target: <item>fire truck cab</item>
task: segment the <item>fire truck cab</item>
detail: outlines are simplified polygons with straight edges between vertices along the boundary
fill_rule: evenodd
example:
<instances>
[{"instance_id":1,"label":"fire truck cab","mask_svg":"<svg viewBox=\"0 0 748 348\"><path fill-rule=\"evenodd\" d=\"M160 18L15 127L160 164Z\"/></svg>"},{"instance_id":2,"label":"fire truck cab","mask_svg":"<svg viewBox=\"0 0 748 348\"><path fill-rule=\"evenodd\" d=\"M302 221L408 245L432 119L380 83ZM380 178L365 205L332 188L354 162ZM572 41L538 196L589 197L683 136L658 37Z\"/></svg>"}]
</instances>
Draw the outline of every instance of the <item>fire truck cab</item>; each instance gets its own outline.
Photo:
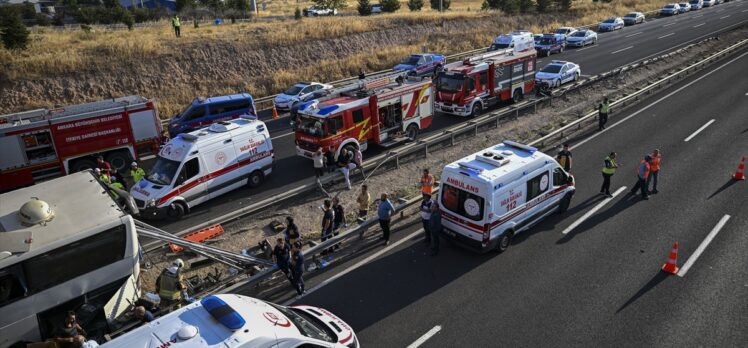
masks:
<instances>
[{"instance_id":1,"label":"fire truck cab","mask_svg":"<svg viewBox=\"0 0 748 348\"><path fill-rule=\"evenodd\" d=\"M331 146L337 156L343 148L366 150L370 143L378 144L387 147L409 140L415 140L420 130L428 127L432 121L433 105L431 80L427 78L410 77L406 78L399 74L394 74L388 76L363 80L342 88L332 91L329 97L302 104L299 109L299 125L296 131L296 145L297 155L309 158L321 147L326 152Z\"/></svg>"}]
</instances>

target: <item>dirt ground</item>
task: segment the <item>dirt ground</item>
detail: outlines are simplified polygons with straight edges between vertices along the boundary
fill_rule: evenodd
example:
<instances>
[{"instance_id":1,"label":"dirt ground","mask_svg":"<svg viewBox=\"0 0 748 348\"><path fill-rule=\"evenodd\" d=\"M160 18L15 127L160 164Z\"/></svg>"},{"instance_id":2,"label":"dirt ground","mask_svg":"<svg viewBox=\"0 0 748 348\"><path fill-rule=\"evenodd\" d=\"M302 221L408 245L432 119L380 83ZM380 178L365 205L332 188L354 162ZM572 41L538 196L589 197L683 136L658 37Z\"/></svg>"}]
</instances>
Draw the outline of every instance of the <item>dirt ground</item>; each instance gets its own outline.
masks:
<instances>
[{"instance_id":1,"label":"dirt ground","mask_svg":"<svg viewBox=\"0 0 748 348\"><path fill-rule=\"evenodd\" d=\"M720 36L720 40L710 40L694 46L682 54L637 68L569 93L553 101L553 107L541 108L535 113L504 122L499 128L480 133L469 141L462 141L454 146L432 152L425 158L407 161L397 170L390 170L376 173L366 181L373 201L384 191L398 197L414 197L418 192L417 184L422 168L430 168L437 178L443 165L467 154L476 152L506 139L527 143L593 110L595 106L605 95L614 100L649 82L654 81L666 73L673 71L732 44L748 35L748 27L743 27ZM275 209L225 225L228 238L213 245L236 252L254 245L266 238L274 246L276 237L281 235L270 230L267 226L273 220L284 222L286 216L293 216L302 233L304 239L318 239L322 214L320 208L324 196L319 192L287 203ZM353 215L357 208L355 201L361 182L360 173L351 176L355 188L349 191L339 184L327 189L331 195L339 197L347 213L348 223L355 224ZM143 289L152 289L155 277L174 257L156 253L148 256L154 264L154 269L143 272ZM206 269L187 273L205 275ZM373 203L369 216L373 214L375 207ZM416 213L414 207L409 213ZM436 117L449 117L444 114ZM558 146L564 141L559 139ZM615 110L611 117L615 118Z\"/></svg>"}]
</instances>

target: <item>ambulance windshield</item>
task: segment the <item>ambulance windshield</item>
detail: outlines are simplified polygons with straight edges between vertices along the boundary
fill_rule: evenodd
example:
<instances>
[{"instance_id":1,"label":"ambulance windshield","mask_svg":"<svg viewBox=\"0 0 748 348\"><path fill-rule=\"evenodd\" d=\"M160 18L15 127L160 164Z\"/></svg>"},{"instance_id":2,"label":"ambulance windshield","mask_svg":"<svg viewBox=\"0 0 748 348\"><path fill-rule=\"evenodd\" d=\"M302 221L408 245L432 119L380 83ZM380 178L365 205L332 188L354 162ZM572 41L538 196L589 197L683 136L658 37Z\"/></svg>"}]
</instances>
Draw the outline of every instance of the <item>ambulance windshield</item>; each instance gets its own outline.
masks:
<instances>
[{"instance_id":1,"label":"ambulance windshield","mask_svg":"<svg viewBox=\"0 0 748 348\"><path fill-rule=\"evenodd\" d=\"M285 307L266 302L275 308L288 318L296 327L302 335L312 338L328 342L336 342L334 335L329 328L325 328L320 322L303 311L298 309Z\"/></svg>"},{"instance_id":2,"label":"ambulance windshield","mask_svg":"<svg viewBox=\"0 0 748 348\"><path fill-rule=\"evenodd\" d=\"M463 217L476 221L480 221L483 219L484 211L484 198L474 194L447 184L442 184L441 204L446 209Z\"/></svg>"},{"instance_id":3,"label":"ambulance windshield","mask_svg":"<svg viewBox=\"0 0 748 348\"><path fill-rule=\"evenodd\" d=\"M300 116L301 121L299 127L298 125L298 130L305 134L312 136L315 136L319 137L324 135L324 131L322 121L322 119L316 117L301 115Z\"/></svg>"},{"instance_id":4,"label":"ambulance windshield","mask_svg":"<svg viewBox=\"0 0 748 348\"><path fill-rule=\"evenodd\" d=\"M437 82L437 90L447 92L458 92L462 91L463 87L464 79L464 75L460 74L455 74L449 75L444 73L440 73Z\"/></svg>"},{"instance_id":5,"label":"ambulance windshield","mask_svg":"<svg viewBox=\"0 0 748 348\"><path fill-rule=\"evenodd\" d=\"M150 173L147 177L147 180L153 183L161 185L170 185L179 167L180 162L171 160L158 156L156 161L154 165L150 171Z\"/></svg>"}]
</instances>

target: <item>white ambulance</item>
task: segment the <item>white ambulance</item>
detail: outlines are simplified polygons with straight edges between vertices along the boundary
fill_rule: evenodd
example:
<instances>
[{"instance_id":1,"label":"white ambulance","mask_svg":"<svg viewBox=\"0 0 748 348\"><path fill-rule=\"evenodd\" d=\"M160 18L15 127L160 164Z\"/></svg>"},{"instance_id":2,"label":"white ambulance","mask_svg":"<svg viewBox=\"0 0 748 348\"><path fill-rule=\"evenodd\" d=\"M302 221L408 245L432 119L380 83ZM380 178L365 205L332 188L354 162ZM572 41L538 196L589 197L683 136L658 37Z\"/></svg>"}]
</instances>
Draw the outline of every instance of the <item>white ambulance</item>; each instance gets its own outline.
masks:
<instances>
[{"instance_id":1,"label":"white ambulance","mask_svg":"<svg viewBox=\"0 0 748 348\"><path fill-rule=\"evenodd\" d=\"M567 210L575 190L573 177L562 169L555 159L539 151L533 147L510 141L504 142L463 158L447 165L443 170L441 178L441 188L438 195L443 222L443 235L463 246L482 252L490 250L503 251L507 249L513 236L530 227L554 211L563 212Z\"/></svg>"},{"instance_id":2,"label":"white ambulance","mask_svg":"<svg viewBox=\"0 0 748 348\"><path fill-rule=\"evenodd\" d=\"M161 347L215 347L260 348L312 347L325 348L358 348L359 344L355 335L349 325L325 309L308 306L295 306L287 307L240 295L222 294L205 297L199 301L170 313L102 345L103 348Z\"/></svg>"},{"instance_id":3,"label":"white ambulance","mask_svg":"<svg viewBox=\"0 0 748 348\"><path fill-rule=\"evenodd\" d=\"M266 125L253 116L246 115L237 119L213 123L208 127L188 133L183 133L172 139L161 149L153 166L148 172L148 176L131 187L131 194L140 210L140 215L150 217L163 217L165 213L170 219L179 219L194 206L247 184L251 187L259 186L265 177L271 173L274 159L272 142Z\"/></svg>"}]
</instances>

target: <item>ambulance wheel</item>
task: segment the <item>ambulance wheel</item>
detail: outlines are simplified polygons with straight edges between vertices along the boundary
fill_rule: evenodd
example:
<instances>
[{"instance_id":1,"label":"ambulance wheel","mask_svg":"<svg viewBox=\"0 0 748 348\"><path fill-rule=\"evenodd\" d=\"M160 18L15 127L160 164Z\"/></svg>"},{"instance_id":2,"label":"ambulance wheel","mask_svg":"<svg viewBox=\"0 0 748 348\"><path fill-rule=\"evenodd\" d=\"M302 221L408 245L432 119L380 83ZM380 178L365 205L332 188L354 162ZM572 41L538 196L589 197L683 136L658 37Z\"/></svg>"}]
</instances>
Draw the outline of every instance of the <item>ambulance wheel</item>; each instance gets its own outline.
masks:
<instances>
[{"instance_id":1,"label":"ambulance wheel","mask_svg":"<svg viewBox=\"0 0 748 348\"><path fill-rule=\"evenodd\" d=\"M511 231L507 231L501 235L498 242L496 250L497 250L497 252L501 253L505 251L509 248L513 234L513 232Z\"/></svg>"},{"instance_id":2,"label":"ambulance wheel","mask_svg":"<svg viewBox=\"0 0 748 348\"><path fill-rule=\"evenodd\" d=\"M85 159L79 159L74 162L71 166L71 172L77 172L85 170L92 169L96 168L96 164L93 160Z\"/></svg>"},{"instance_id":3,"label":"ambulance wheel","mask_svg":"<svg viewBox=\"0 0 748 348\"><path fill-rule=\"evenodd\" d=\"M249 175L248 182L248 186L252 188L255 188L261 185L264 179L264 175L261 171L257 170L253 172Z\"/></svg>"},{"instance_id":4,"label":"ambulance wheel","mask_svg":"<svg viewBox=\"0 0 748 348\"><path fill-rule=\"evenodd\" d=\"M167 216L172 220L178 220L182 218L185 214L186 210L184 205L182 203L176 202L172 202L167 209Z\"/></svg>"},{"instance_id":5,"label":"ambulance wheel","mask_svg":"<svg viewBox=\"0 0 748 348\"><path fill-rule=\"evenodd\" d=\"M407 128L406 133L407 131L407 137L412 141L418 140L417 139L419 131L419 130L417 126L413 124L412 124Z\"/></svg>"},{"instance_id":6,"label":"ambulance wheel","mask_svg":"<svg viewBox=\"0 0 748 348\"><path fill-rule=\"evenodd\" d=\"M570 205L572 196L568 194L560 201L558 211L559 213L563 213L567 211Z\"/></svg>"}]
</instances>

